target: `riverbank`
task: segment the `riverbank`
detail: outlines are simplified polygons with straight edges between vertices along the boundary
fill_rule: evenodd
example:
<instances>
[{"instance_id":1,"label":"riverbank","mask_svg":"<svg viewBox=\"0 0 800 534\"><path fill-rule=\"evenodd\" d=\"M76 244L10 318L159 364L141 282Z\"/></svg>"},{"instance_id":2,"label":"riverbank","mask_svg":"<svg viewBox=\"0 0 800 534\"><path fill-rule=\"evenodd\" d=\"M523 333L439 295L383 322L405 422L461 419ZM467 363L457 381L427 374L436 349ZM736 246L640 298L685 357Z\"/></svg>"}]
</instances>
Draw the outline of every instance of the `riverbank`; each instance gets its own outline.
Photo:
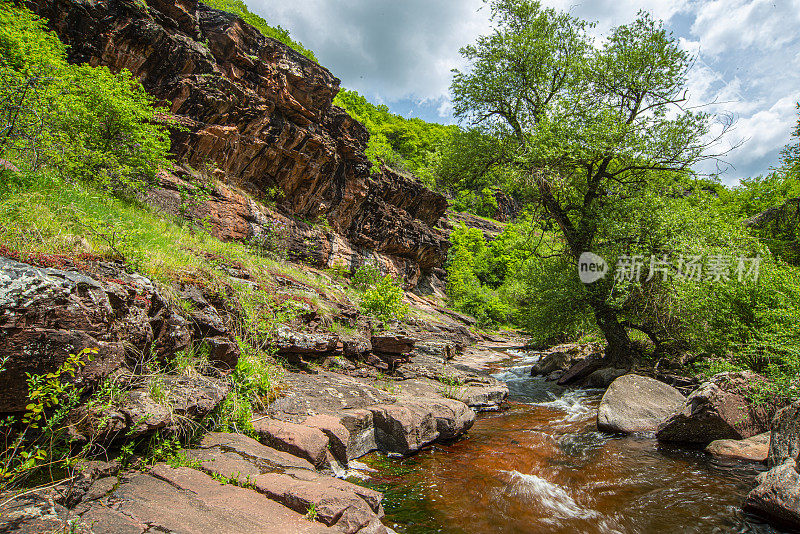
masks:
<instances>
[{"instance_id":1,"label":"riverbank","mask_svg":"<svg viewBox=\"0 0 800 534\"><path fill-rule=\"evenodd\" d=\"M387 459L373 454L365 460L379 471L373 474L370 486L383 492L387 524L406 534L432 533L601 532L645 533L650 532L742 532L765 533L781 532L758 516L742 511L742 505L758 474L767 470L762 463L722 458L706 453L702 448L658 442L652 432L627 435L598 432L596 420L603 389L567 389L543 378L531 378L530 369L539 359L511 349L501 363L494 362L494 376L507 384L510 391L508 410L480 415L466 439L450 444L439 444L411 458Z\"/></svg>"}]
</instances>

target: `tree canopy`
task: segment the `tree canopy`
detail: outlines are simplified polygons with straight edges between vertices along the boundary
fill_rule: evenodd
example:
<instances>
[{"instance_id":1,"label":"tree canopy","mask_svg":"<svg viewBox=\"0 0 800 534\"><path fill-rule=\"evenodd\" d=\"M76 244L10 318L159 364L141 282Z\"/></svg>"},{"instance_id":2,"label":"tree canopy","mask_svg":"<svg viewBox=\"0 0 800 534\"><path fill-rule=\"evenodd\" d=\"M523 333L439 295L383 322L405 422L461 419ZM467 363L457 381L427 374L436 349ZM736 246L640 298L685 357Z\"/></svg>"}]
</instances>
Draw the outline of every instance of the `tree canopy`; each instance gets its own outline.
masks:
<instances>
[{"instance_id":1,"label":"tree canopy","mask_svg":"<svg viewBox=\"0 0 800 534\"><path fill-rule=\"evenodd\" d=\"M469 70L455 72L452 88L456 117L484 127L500 138L514 144L513 166L547 214L555 222L573 267L582 253L591 251L617 255L622 250L609 245L629 243L643 239L632 206L665 194L692 171L692 166L708 156L709 115L686 108L685 78L694 60L659 23L642 11L632 23L615 28L598 44L588 35L589 24L570 15L541 7L536 0L493 0L491 6L494 31L461 50L469 65ZM610 280L585 285L578 297L588 302L609 344L607 354L614 363L628 362L634 353L627 331L618 317L624 311L612 302Z\"/></svg>"}]
</instances>

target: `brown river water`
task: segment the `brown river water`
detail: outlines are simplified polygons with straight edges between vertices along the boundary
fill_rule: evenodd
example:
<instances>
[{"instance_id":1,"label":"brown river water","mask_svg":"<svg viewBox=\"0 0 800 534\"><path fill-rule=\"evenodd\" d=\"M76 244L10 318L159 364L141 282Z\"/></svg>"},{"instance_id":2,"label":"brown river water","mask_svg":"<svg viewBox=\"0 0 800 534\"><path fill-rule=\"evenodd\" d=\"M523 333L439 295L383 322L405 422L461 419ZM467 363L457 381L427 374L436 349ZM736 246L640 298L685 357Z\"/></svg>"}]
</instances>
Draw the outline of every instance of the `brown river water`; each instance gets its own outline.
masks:
<instances>
[{"instance_id":1,"label":"brown river water","mask_svg":"<svg viewBox=\"0 0 800 534\"><path fill-rule=\"evenodd\" d=\"M402 534L473 534L600 533L781 533L739 508L762 466L750 462L716 460L700 450L659 444L652 435L618 436L597 432L595 420L602 390L567 390L528 375L533 360L525 354L509 351L510 358L502 363L495 376L509 384L511 405L505 412L481 414L466 438L448 445L438 445L407 459L394 459L373 455L366 461L378 470L370 484L385 493L386 524Z\"/></svg>"}]
</instances>

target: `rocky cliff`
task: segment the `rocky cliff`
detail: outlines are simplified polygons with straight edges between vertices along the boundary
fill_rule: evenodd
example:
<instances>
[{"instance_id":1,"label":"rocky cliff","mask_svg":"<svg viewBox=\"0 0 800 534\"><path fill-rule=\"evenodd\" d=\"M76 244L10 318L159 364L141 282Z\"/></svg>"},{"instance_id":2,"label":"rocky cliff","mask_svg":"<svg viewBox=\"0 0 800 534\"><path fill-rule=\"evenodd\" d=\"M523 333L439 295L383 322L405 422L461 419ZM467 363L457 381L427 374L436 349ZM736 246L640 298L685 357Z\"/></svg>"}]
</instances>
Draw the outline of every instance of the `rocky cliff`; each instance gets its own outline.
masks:
<instances>
[{"instance_id":1,"label":"rocky cliff","mask_svg":"<svg viewBox=\"0 0 800 534\"><path fill-rule=\"evenodd\" d=\"M28 5L45 19L69 47L69 60L131 71L151 94L168 106L179 127L173 133L173 150L179 163L194 169L214 168L222 186L215 187L211 201L191 206L190 215L208 220L217 236L226 239L256 240L270 233L277 219L290 228L289 253L320 266L355 266L370 258L414 286L428 272L443 265L448 244L444 234L432 228L448 207L444 197L425 188L418 180L385 169L374 175L364 152L369 135L363 126L332 103L341 83L329 71L277 41L266 37L237 17L190 0L107 0L31 0ZM162 187L151 194L150 201L174 210L181 191L187 187L185 172L162 175ZM312 227L306 221L326 221L322 228Z\"/></svg>"}]
</instances>

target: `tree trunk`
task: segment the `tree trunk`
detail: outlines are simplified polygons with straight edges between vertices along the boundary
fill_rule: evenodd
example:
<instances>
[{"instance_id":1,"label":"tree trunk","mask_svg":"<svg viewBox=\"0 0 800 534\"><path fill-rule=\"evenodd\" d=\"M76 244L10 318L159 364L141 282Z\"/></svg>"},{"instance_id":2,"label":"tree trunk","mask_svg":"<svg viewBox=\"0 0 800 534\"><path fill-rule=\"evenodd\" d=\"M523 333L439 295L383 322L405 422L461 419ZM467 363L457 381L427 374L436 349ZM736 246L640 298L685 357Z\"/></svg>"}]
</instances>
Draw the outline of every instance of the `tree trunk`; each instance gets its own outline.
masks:
<instances>
[{"instance_id":1,"label":"tree trunk","mask_svg":"<svg viewBox=\"0 0 800 534\"><path fill-rule=\"evenodd\" d=\"M615 311L603 303L591 304L593 309L598 326L602 332L607 342L605 357L608 366L616 368L624 368L629 369L635 361L636 356L636 352L630 339L627 330L620 322Z\"/></svg>"}]
</instances>

